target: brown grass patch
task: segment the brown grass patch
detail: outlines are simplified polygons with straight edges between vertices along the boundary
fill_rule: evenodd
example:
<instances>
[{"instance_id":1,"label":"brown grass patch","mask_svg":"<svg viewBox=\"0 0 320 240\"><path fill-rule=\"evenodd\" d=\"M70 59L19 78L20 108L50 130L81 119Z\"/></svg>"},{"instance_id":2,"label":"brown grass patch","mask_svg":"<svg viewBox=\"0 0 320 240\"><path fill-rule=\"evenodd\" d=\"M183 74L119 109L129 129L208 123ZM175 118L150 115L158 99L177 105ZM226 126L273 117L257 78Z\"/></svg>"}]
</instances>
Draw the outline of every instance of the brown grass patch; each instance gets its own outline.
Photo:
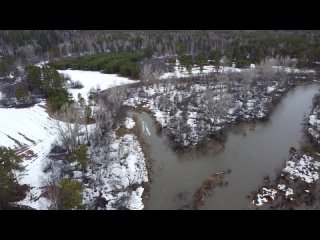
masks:
<instances>
[{"instance_id":1,"label":"brown grass patch","mask_svg":"<svg viewBox=\"0 0 320 240\"><path fill-rule=\"evenodd\" d=\"M137 110L139 112L143 112L148 114L152 116L153 116L154 113L149 109L141 106L139 106L136 108L134 109Z\"/></svg>"},{"instance_id":2,"label":"brown grass patch","mask_svg":"<svg viewBox=\"0 0 320 240\"><path fill-rule=\"evenodd\" d=\"M207 198L213 194L213 191L216 186L222 186L223 184L223 180L226 172L220 172L216 173L212 176L206 179L202 182L200 186L196 191L194 195L193 206L194 209L199 209L204 203Z\"/></svg>"},{"instance_id":3,"label":"brown grass patch","mask_svg":"<svg viewBox=\"0 0 320 240\"><path fill-rule=\"evenodd\" d=\"M119 127L121 128L117 129L115 133L118 138L122 137L128 133L128 129L127 129L123 127Z\"/></svg>"}]
</instances>

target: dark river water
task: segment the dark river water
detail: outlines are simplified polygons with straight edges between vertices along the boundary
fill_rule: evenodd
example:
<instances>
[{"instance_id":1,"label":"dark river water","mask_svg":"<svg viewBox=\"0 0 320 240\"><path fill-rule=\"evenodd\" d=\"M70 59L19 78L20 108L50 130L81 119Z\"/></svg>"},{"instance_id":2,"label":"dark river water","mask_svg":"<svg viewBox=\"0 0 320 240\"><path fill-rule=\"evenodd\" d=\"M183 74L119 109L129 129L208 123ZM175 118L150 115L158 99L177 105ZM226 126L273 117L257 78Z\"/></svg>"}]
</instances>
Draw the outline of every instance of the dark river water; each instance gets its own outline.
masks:
<instances>
[{"instance_id":1,"label":"dark river water","mask_svg":"<svg viewBox=\"0 0 320 240\"><path fill-rule=\"evenodd\" d=\"M242 123L230 129L224 151L218 143L210 143L206 149L194 150L183 154L174 152L169 146L166 137L157 135L153 119L146 114L133 113L147 125L151 135L143 134L150 146L150 151L154 172L152 176L153 181L150 185L150 196L144 209L179 209L190 200L202 181L219 171L231 170L231 174L226 174L224 180L229 184L224 186L215 188L212 196L208 197L201 209L247 209L250 199L246 197L262 183L263 177L267 175L273 178L281 168L288 157L290 147L298 148L303 135L302 128L303 117L310 113L313 95L318 92L319 84L310 84L296 87L288 92L274 110L268 122L250 123ZM185 191L186 200L177 198L177 193Z\"/></svg>"}]
</instances>

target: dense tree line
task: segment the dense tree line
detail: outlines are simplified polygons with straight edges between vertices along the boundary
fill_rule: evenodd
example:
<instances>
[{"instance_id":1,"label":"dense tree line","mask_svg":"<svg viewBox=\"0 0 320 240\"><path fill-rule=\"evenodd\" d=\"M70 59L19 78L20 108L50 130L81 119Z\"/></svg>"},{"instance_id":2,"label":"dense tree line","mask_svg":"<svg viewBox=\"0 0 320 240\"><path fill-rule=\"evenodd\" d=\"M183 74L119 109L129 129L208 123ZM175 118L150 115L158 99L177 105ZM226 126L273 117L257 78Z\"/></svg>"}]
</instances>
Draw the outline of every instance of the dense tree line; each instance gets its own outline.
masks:
<instances>
[{"instance_id":1,"label":"dense tree line","mask_svg":"<svg viewBox=\"0 0 320 240\"><path fill-rule=\"evenodd\" d=\"M123 52L121 53L113 53L99 54L66 59L55 61L50 62L49 65L57 69L68 69L68 68L85 70L102 71L105 73L119 73L123 76L138 78L140 72L136 62L144 57L144 54L141 52Z\"/></svg>"},{"instance_id":2,"label":"dense tree line","mask_svg":"<svg viewBox=\"0 0 320 240\"><path fill-rule=\"evenodd\" d=\"M315 61L319 61L320 47L320 40L319 31L216 31L190 30L186 31L172 30L164 30L158 31L152 30L142 31L132 30L128 31L92 30L88 31L84 30L79 31L63 30L2 30L0 33L0 56L10 55L14 59L14 63L18 65L23 65L33 63L42 60L51 60L68 56L76 56L97 53L137 51L143 51L146 57L150 57L154 54L159 55L171 54L186 55L190 55L194 59L209 59L214 60L215 56L220 55L225 56L229 62L236 61L240 67L245 66L250 62L256 63L268 56L288 56L292 58L299 58L301 66L311 66ZM0 74L5 68L0 60Z\"/></svg>"}]
</instances>

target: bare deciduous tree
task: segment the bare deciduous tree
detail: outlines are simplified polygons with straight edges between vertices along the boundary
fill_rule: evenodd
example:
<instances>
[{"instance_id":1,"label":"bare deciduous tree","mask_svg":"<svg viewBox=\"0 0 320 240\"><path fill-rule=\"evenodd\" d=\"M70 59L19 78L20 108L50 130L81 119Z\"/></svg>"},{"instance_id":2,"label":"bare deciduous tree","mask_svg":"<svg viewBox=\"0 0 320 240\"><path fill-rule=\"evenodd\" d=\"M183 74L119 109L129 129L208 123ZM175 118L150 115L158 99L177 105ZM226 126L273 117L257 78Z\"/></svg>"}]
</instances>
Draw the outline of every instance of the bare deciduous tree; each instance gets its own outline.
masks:
<instances>
[{"instance_id":1,"label":"bare deciduous tree","mask_svg":"<svg viewBox=\"0 0 320 240\"><path fill-rule=\"evenodd\" d=\"M145 63L147 64L144 64L141 70L140 76L141 78L141 80L148 81L154 81L159 79L159 78L163 73L160 69L156 68L153 68L151 64Z\"/></svg>"},{"instance_id":2,"label":"bare deciduous tree","mask_svg":"<svg viewBox=\"0 0 320 240\"><path fill-rule=\"evenodd\" d=\"M261 74L261 78L267 81L268 82L272 80L273 79L276 72L276 68L273 67L278 65L278 63L277 59L269 57L266 57L258 66L257 68L260 74Z\"/></svg>"},{"instance_id":3,"label":"bare deciduous tree","mask_svg":"<svg viewBox=\"0 0 320 240\"><path fill-rule=\"evenodd\" d=\"M68 152L69 153L75 149L80 143L80 133L83 127L81 123L82 123L81 117L79 111L75 108L73 104L67 105L69 104L67 104L62 107L60 111L55 114L55 118L60 120L55 121L55 127L59 134L59 139L61 142L66 148Z\"/></svg>"},{"instance_id":4,"label":"bare deciduous tree","mask_svg":"<svg viewBox=\"0 0 320 240\"><path fill-rule=\"evenodd\" d=\"M230 98L228 94L224 93L225 94L221 93L219 95L215 95L213 91L207 89L204 94L205 110L208 119L212 119L212 123L214 127L214 128L218 125L220 120L226 116L228 107L230 100Z\"/></svg>"},{"instance_id":5,"label":"bare deciduous tree","mask_svg":"<svg viewBox=\"0 0 320 240\"><path fill-rule=\"evenodd\" d=\"M244 71L241 73L242 83L242 87L241 94L245 101L248 96L248 93L251 88L253 81L256 75L256 73L254 69L249 69L251 70Z\"/></svg>"}]
</instances>

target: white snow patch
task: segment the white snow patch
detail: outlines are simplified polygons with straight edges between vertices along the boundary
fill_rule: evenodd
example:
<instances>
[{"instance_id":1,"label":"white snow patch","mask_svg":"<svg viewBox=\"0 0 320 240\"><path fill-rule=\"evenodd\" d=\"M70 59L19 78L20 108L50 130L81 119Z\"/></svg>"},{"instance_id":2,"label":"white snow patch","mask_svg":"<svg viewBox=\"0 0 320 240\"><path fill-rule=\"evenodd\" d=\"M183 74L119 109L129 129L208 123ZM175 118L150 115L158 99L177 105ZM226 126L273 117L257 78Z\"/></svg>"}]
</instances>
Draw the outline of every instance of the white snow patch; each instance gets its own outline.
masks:
<instances>
[{"instance_id":1,"label":"white snow patch","mask_svg":"<svg viewBox=\"0 0 320 240\"><path fill-rule=\"evenodd\" d=\"M38 210L45 210L49 209L50 205L51 205L50 201L46 198L45 197L41 197L38 199L37 199L40 195L41 194L41 190L32 188L28 193L25 199L21 200L22 201L17 202L17 204L24 205L31 207Z\"/></svg>"},{"instance_id":2,"label":"white snow patch","mask_svg":"<svg viewBox=\"0 0 320 240\"><path fill-rule=\"evenodd\" d=\"M126 128L131 129L135 126L135 122L132 118L128 117L127 117L125 121Z\"/></svg>"},{"instance_id":3,"label":"white snow patch","mask_svg":"<svg viewBox=\"0 0 320 240\"><path fill-rule=\"evenodd\" d=\"M189 124L191 128L193 128L197 127L197 123L196 120L197 116L197 112L189 112L188 121L187 119L188 126Z\"/></svg>"},{"instance_id":4,"label":"white snow patch","mask_svg":"<svg viewBox=\"0 0 320 240\"><path fill-rule=\"evenodd\" d=\"M312 135L313 138L318 139L320 136L318 132L311 128L308 128L308 132Z\"/></svg>"},{"instance_id":5,"label":"white snow patch","mask_svg":"<svg viewBox=\"0 0 320 240\"><path fill-rule=\"evenodd\" d=\"M286 197L290 195L293 195L293 190L290 188L289 187L286 191L285 195Z\"/></svg>"},{"instance_id":6,"label":"white snow patch","mask_svg":"<svg viewBox=\"0 0 320 240\"><path fill-rule=\"evenodd\" d=\"M262 206L263 204L268 202L268 199L265 197L271 197L271 198L273 201L277 192L275 189L272 189L262 188L262 194L257 194L257 200L254 200L253 203L258 206Z\"/></svg>"},{"instance_id":7,"label":"white snow patch","mask_svg":"<svg viewBox=\"0 0 320 240\"><path fill-rule=\"evenodd\" d=\"M187 71L186 68L181 66L178 60L176 60L176 64L174 68L174 72L167 72L160 76L159 79L178 78L188 77L190 76L205 75L211 73L217 72L221 73L226 72L240 72L249 69L243 69L233 67L235 66L230 67L226 66L219 66L218 70L217 67L212 65L204 65L202 71L201 71L199 66L194 65L191 69L191 71Z\"/></svg>"},{"instance_id":8,"label":"white snow patch","mask_svg":"<svg viewBox=\"0 0 320 240\"><path fill-rule=\"evenodd\" d=\"M311 183L315 181L319 178L318 172L315 170L318 170L320 166L320 162L316 161L311 157L306 155L304 155L299 159L295 159L292 161L287 161L286 166L283 170L284 172L288 172L294 180L295 176L296 177L308 183Z\"/></svg>"},{"instance_id":9,"label":"white snow patch","mask_svg":"<svg viewBox=\"0 0 320 240\"><path fill-rule=\"evenodd\" d=\"M142 199L142 196L144 189L143 187L138 187L136 191L133 191L128 202L127 207L132 210L140 210L144 208L144 206L141 199Z\"/></svg>"},{"instance_id":10,"label":"white snow patch","mask_svg":"<svg viewBox=\"0 0 320 240\"><path fill-rule=\"evenodd\" d=\"M267 88L267 92L268 94L273 92L275 89L275 87L273 86L268 86Z\"/></svg>"},{"instance_id":11,"label":"white snow patch","mask_svg":"<svg viewBox=\"0 0 320 240\"><path fill-rule=\"evenodd\" d=\"M116 204L122 199L126 199L126 207L130 209L142 209L144 206L142 202L142 194L144 189L140 186L134 191L130 193L130 190L125 189L134 184L141 184L148 181L148 175L143 152L139 143L135 135L127 134L119 139L115 138L108 151L109 157L110 159L108 163L101 162L101 154L91 160L96 161L100 161L102 165L106 164L105 167L100 167L99 169L91 170L86 174L97 183L99 182L98 186L86 186L84 192L84 203L89 204L93 202L94 198L99 196L100 193L108 202L105 209L116 209Z\"/></svg>"},{"instance_id":12,"label":"white snow patch","mask_svg":"<svg viewBox=\"0 0 320 240\"><path fill-rule=\"evenodd\" d=\"M309 124L314 125L320 125L320 118L319 120L315 114L313 114L309 116Z\"/></svg>"},{"instance_id":13,"label":"white snow patch","mask_svg":"<svg viewBox=\"0 0 320 240\"><path fill-rule=\"evenodd\" d=\"M74 179L78 179L82 178L82 172L80 171L73 171L73 177Z\"/></svg>"},{"instance_id":14,"label":"white snow patch","mask_svg":"<svg viewBox=\"0 0 320 240\"><path fill-rule=\"evenodd\" d=\"M92 87L95 88L99 88L103 90L117 86L127 84L135 83L136 81L123 77L121 77L115 74L104 74L100 72L96 71L92 71L74 70L69 69L67 70L58 70L59 73L65 75L65 76L69 76L72 81L79 81L84 87L80 89L69 89L68 91L72 94L74 99L77 100L79 92L83 98L87 99L88 95L89 92Z\"/></svg>"},{"instance_id":15,"label":"white snow patch","mask_svg":"<svg viewBox=\"0 0 320 240\"><path fill-rule=\"evenodd\" d=\"M26 184L30 185L31 189L28 193L26 198L18 203L38 209L44 209L48 205L46 200L42 198L39 198L42 192L41 188L43 183L42 184L45 175L42 170L42 166L51 148L51 145L54 141L57 134L53 126L53 119L51 119L45 111L44 106L44 101L32 107L20 109L9 108L7 109L0 108L0 145L13 148L20 153L24 153L30 150L36 155L31 157L31 159L23 159L23 165L26 169L24 173L19 178L19 184ZM9 136L17 141L12 140L8 136Z\"/></svg>"},{"instance_id":16,"label":"white snow patch","mask_svg":"<svg viewBox=\"0 0 320 240\"><path fill-rule=\"evenodd\" d=\"M41 62L40 62L37 64L34 65L42 68L44 65L45 65L49 63L49 61L43 61Z\"/></svg>"},{"instance_id":17,"label":"white snow patch","mask_svg":"<svg viewBox=\"0 0 320 240\"><path fill-rule=\"evenodd\" d=\"M293 190L291 188L287 188L286 190L286 185L282 184L278 184L278 189L286 193L285 194L286 197L290 195L293 195Z\"/></svg>"},{"instance_id":18,"label":"white snow patch","mask_svg":"<svg viewBox=\"0 0 320 240\"><path fill-rule=\"evenodd\" d=\"M287 67L281 66L272 66L272 68L276 70L283 71L283 70L288 73L315 73L315 71L314 70L306 69L300 69Z\"/></svg>"},{"instance_id":19,"label":"white snow patch","mask_svg":"<svg viewBox=\"0 0 320 240\"><path fill-rule=\"evenodd\" d=\"M14 147L18 148L19 146L16 142L8 137L9 136L15 139L21 143L29 146L35 147L40 143L47 140L52 135L53 131L51 123L52 120L45 111L44 106L44 102L43 102L29 108L18 109L12 108L0 108L0 145L8 147ZM33 146L33 143L28 140L21 135L23 135L37 143Z\"/></svg>"},{"instance_id":20,"label":"white snow patch","mask_svg":"<svg viewBox=\"0 0 320 240\"><path fill-rule=\"evenodd\" d=\"M278 189L281 190L285 190L286 186L287 185L282 184L278 184Z\"/></svg>"},{"instance_id":21,"label":"white snow patch","mask_svg":"<svg viewBox=\"0 0 320 240\"><path fill-rule=\"evenodd\" d=\"M149 88L143 87L144 91L149 95L147 96L152 96L157 92L153 89L155 88L147 87Z\"/></svg>"}]
</instances>

